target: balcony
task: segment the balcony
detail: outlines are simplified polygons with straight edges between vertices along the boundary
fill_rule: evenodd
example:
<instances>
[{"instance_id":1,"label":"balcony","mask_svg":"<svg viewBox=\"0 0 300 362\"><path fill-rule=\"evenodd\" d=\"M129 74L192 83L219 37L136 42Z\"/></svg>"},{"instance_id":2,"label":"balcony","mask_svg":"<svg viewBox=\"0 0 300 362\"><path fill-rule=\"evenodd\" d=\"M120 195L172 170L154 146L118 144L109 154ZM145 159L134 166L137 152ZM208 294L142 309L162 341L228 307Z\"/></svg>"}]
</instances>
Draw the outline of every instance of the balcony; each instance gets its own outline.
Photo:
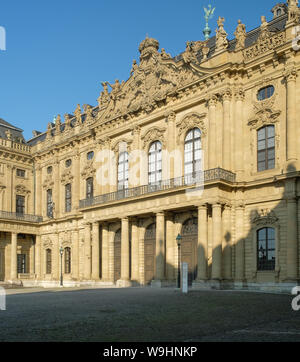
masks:
<instances>
[{"instance_id":1,"label":"balcony","mask_svg":"<svg viewBox=\"0 0 300 362\"><path fill-rule=\"evenodd\" d=\"M216 182L221 181L229 183L234 183L236 180L236 175L233 173L220 168L216 168L195 174L163 181L153 184L141 186L133 188L125 189L118 191L93 197L88 199L80 200L79 207L81 209L93 206L122 200L144 196L159 192L170 191L178 189L191 187L195 186L198 187L203 184L211 182Z\"/></svg>"},{"instance_id":2,"label":"balcony","mask_svg":"<svg viewBox=\"0 0 300 362\"><path fill-rule=\"evenodd\" d=\"M4 211L0 211L0 219L4 219L18 221L29 222L38 223L43 221L43 219L41 216L25 214L16 213Z\"/></svg>"}]
</instances>

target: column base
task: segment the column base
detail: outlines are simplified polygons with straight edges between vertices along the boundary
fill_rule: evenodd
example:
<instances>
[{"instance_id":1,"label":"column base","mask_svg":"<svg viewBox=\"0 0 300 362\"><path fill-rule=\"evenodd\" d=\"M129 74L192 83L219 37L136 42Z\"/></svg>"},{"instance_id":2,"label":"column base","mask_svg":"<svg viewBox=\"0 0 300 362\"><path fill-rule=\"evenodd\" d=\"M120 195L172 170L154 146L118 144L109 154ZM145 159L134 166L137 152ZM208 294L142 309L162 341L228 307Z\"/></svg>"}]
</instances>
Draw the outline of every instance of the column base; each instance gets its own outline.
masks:
<instances>
[{"instance_id":1,"label":"column base","mask_svg":"<svg viewBox=\"0 0 300 362\"><path fill-rule=\"evenodd\" d=\"M123 279L119 280L116 282L116 286L119 288L128 288L132 287L132 282L129 280L121 280Z\"/></svg>"}]
</instances>

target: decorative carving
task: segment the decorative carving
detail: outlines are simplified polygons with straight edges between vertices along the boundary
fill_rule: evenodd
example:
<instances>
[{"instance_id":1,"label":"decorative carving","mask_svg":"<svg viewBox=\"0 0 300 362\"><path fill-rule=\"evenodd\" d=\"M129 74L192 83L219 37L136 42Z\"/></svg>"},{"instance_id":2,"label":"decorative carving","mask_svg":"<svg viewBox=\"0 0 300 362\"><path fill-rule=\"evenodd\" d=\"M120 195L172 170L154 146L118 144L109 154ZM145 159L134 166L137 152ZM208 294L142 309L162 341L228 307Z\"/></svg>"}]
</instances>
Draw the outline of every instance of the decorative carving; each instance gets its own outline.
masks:
<instances>
[{"instance_id":1,"label":"decorative carving","mask_svg":"<svg viewBox=\"0 0 300 362\"><path fill-rule=\"evenodd\" d=\"M269 124L274 124L278 122L278 118L281 114L281 110L274 110L273 107L275 102L275 98L274 96L264 101L256 102L254 104L254 114L250 119L248 122L248 126L250 126L251 130L260 128L264 125Z\"/></svg>"},{"instance_id":2,"label":"decorative carving","mask_svg":"<svg viewBox=\"0 0 300 362\"><path fill-rule=\"evenodd\" d=\"M245 97L245 93L243 89L241 88L236 88L234 91L234 95L236 100L240 101L244 101Z\"/></svg>"},{"instance_id":3,"label":"decorative carving","mask_svg":"<svg viewBox=\"0 0 300 362\"><path fill-rule=\"evenodd\" d=\"M96 173L96 169L94 167L92 162L88 162L85 166L81 172L81 176L86 179L90 177L94 177L95 173Z\"/></svg>"},{"instance_id":4,"label":"decorative carving","mask_svg":"<svg viewBox=\"0 0 300 362\"><path fill-rule=\"evenodd\" d=\"M181 121L177 123L178 131L179 136L185 135L187 131L191 130L195 128L199 128L201 131L202 136L206 136L207 132L207 129L205 125L204 119L206 116L206 114L189 113L191 114L186 115Z\"/></svg>"},{"instance_id":5,"label":"decorative carving","mask_svg":"<svg viewBox=\"0 0 300 362\"><path fill-rule=\"evenodd\" d=\"M53 185L54 185L54 181L53 180L52 175L47 175L45 179L43 184L43 188L47 190L52 189Z\"/></svg>"},{"instance_id":6,"label":"decorative carving","mask_svg":"<svg viewBox=\"0 0 300 362\"><path fill-rule=\"evenodd\" d=\"M66 185L67 184L71 183L74 177L72 174L70 169L68 169L64 171L61 176L61 180L62 184Z\"/></svg>"},{"instance_id":7,"label":"decorative carving","mask_svg":"<svg viewBox=\"0 0 300 362\"><path fill-rule=\"evenodd\" d=\"M161 58L165 60L170 59L171 59L171 55L167 53L166 52L164 48L162 48L161 51Z\"/></svg>"},{"instance_id":8,"label":"decorative carving","mask_svg":"<svg viewBox=\"0 0 300 362\"><path fill-rule=\"evenodd\" d=\"M166 130L167 129L163 128L154 127L149 130L142 136L143 144L143 148L146 149L147 145L148 145L155 141L160 141L162 144L163 148L165 148L165 140L164 135Z\"/></svg>"},{"instance_id":9,"label":"decorative carving","mask_svg":"<svg viewBox=\"0 0 300 362\"><path fill-rule=\"evenodd\" d=\"M93 112L93 107L90 105L86 105L85 108L86 116L84 124L87 128L88 127L92 124L93 124L95 120Z\"/></svg>"},{"instance_id":10,"label":"decorative carving","mask_svg":"<svg viewBox=\"0 0 300 362\"><path fill-rule=\"evenodd\" d=\"M186 42L186 49L182 56L185 63L189 64L189 63L193 62L197 62L196 52L194 51L193 46L193 42Z\"/></svg>"},{"instance_id":11,"label":"decorative carving","mask_svg":"<svg viewBox=\"0 0 300 362\"><path fill-rule=\"evenodd\" d=\"M30 189L29 191L24 185L17 185L15 188L15 190L16 194L25 195L29 194L30 193Z\"/></svg>"},{"instance_id":12,"label":"decorative carving","mask_svg":"<svg viewBox=\"0 0 300 362\"><path fill-rule=\"evenodd\" d=\"M238 20L238 25L234 34L236 38L236 44L235 51L237 51L241 50L245 48L246 32L246 28L244 24L241 23L241 20Z\"/></svg>"},{"instance_id":13,"label":"decorative carving","mask_svg":"<svg viewBox=\"0 0 300 362\"><path fill-rule=\"evenodd\" d=\"M43 248L46 249L51 249L53 248L53 244L51 240L48 238L43 242Z\"/></svg>"},{"instance_id":14,"label":"decorative carving","mask_svg":"<svg viewBox=\"0 0 300 362\"><path fill-rule=\"evenodd\" d=\"M77 124L81 124L82 123L81 112L81 108L80 104L78 104L74 112L75 118L76 118L76 122Z\"/></svg>"},{"instance_id":15,"label":"decorative carving","mask_svg":"<svg viewBox=\"0 0 300 362\"><path fill-rule=\"evenodd\" d=\"M218 27L216 30L216 54L220 52L221 52L227 48L229 43L228 42L227 37L228 35L224 28L224 26L225 18L221 17L220 16L217 22L218 26Z\"/></svg>"},{"instance_id":16,"label":"decorative carving","mask_svg":"<svg viewBox=\"0 0 300 362\"><path fill-rule=\"evenodd\" d=\"M97 101L98 101L99 108L106 107L108 104L110 100L110 96L108 90L108 82L102 82L103 90L100 95Z\"/></svg>"},{"instance_id":17,"label":"decorative carving","mask_svg":"<svg viewBox=\"0 0 300 362\"><path fill-rule=\"evenodd\" d=\"M131 151L131 146L133 141L131 140L125 139L121 139L123 140L119 140L112 146L112 150L116 153L128 152L129 154Z\"/></svg>"},{"instance_id":18,"label":"decorative carving","mask_svg":"<svg viewBox=\"0 0 300 362\"><path fill-rule=\"evenodd\" d=\"M262 209L258 212L257 210L256 212L256 216L252 219L252 223L256 224L258 226L272 225L277 223L278 221L278 217L277 219L275 212L272 210L266 209Z\"/></svg>"},{"instance_id":19,"label":"decorative carving","mask_svg":"<svg viewBox=\"0 0 300 362\"><path fill-rule=\"evenodd\" d=\"M61 133L61 117L62 116L58 115L55 120L55 134L58 135Z\"/></svg>"},{"instance_id":20,"label":"decorative carving","mask_svg":"<svg viewBox=\"0 0 300 362\"><path fill-rule=\"evenodd\" d=\"M286 69L284 73L284 76L287 82L295 82L297 77L297 69L295 67L291 67L291 68Z\"/></svg>"},{"instance_id":21,"label":"decorative carving","mask_svg":"<svg viewBox=\"0 0 300 362\"><path fill-rule=\"evenodd\" d=\"M228 88L224 90L221 94L223 102L226 101L230 101L232 98L232 90L229 88Z\"/></svg>"},{"instance_id":22,"label":"decorative carving","mask_svg":"<svg viewBox=\"0 0 300 362\"><path fill-rule=\"evenodd\" d=\"M299 22L300 14L300 10L298 7L298 0L287 0L288 6L288 23L293 23L298 24Z\"/></svg>"}]
</instances>

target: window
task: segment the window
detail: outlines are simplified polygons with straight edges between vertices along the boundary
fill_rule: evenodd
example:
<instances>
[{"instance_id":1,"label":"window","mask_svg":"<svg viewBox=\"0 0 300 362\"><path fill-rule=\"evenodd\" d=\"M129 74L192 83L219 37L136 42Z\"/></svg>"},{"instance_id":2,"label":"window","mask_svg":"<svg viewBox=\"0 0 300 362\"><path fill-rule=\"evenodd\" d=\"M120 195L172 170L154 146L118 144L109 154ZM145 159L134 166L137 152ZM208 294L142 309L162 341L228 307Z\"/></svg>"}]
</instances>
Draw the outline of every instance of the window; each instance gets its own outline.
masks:
<instances>
[{"instance_id":1,"label":"window","mask_svg":"<svg viewBox=\"0 0 300 362\"><path fill-rule=\"evenodd\" d=\"M25 274L26 272L26 254L18 254L17 257L17 270L18 274Z\"/></svg>"},{"instance_id":2,"label":"window","mask_svg":"<svg viewBox=\"0 0 300 362\"><path fill-rule=\"evenodd\" d=\"M65 187L65 212L71 212L72 195L71 194L71 184L67 184Z\"/></svg>"},{"instance_id":3,"label":"window","mask_svg":"<svg viewBox=\"0 0 300 362\"><path fill-rule=\"evenodd\" d=\"M66 168L68 168L72 165L72 161L73 160L70 159L66 160L65 165Z\"/></svg>"},{"instance_id":4,"label":"window","mask_svg":"<svg viewBox=\"0 0 300 362\"><path fill-rule=\"evenodd\" d=\"M52 254L51 249L47 249L46 252L46 274L51 274L52 270Z\"/></svg>"},{"instance_id":5,"label":"window","mask_svg":"<svg viewBox=\"0 0 300 362\"><path fill-rule=\"evenodd\" d=\"M25 170L19 169L17 169L16 172L17 176L23 178L25 178Z\"/></svg>"},{"instance_id":6,"label":"window","mask_svg":"<svg viewBox=\"0 0 300 362\"><path fill-rule=\"evenodd\" d=\"M258 91L257 97L259 101L263 101L264 100L272 97L275 91L275 88L272 86L268 86L263 88Z\"/></svg>"},{"instance_id":7,"label":"window","mask_svg":"<svg viewBox=\"0 0 300 362\"><path fill-rule=\"evenodd\" d=\"M53 205L52 194L52 190L50 189L48 190L47 191L47 215L49 218L53 218Z\"/></svg>"},{"instance_id":8,"label":"window","mask_svg":"<svg viewBox=\"0 0 300 362\"><path fill-rule=\"evenodd\" d=\"M25 197L23 196L17 195L16 198L16 213L22 215L25 213Z\"/></svg>"},{"instance_id":9,"label":"window","mask_svg":"<svg viewBox=\"0 0 300 362\"><path fill-rule=\"evenodd\" d=\"M258 268L258 271L268 271L275 270L275 229L271 228L264 228L257 231L257 243L258 251L257 249L258 260L257 264Z\"/></svg>"},{"instance_id":10,"label":"window","mask_svg":"<svg viewBox=\"0 0 300 362\"><path fill-rule=\"evenodd\" d=\"M128 189L129 185L129 181L128 183L129 177L129 168L128 153L126 152L124 152L119 155L118 164L118 190L121 190Z\"/></svg>"},{"instance_id":11,"label":"window","mask_svg":"<svg viewBox=\"0 0 300 362\"><path fill-rule=\"evenodd\" d=\"M53 170L52 166L49 166L47 169L47 174L51 174Z\"/></svg>"},{"instance_id":12,"label":"window","mask_svg":"<svg viewBox=\"0 0 300 362\"><path fill-rule=\"evenodd\" d=\"M94 152L92 151L87 153L87 158L88 160L92 160L94 157Z\"/></svg>"},{"instance_id":13,"label":"window","mask_svg":"<svg viewBox=\"0 0 300 362\"><path fill-rule=\"evenodd\" d=\"M86 198L88 199L93 198L93 178L91 177L86 180Z\"/></svg>"},{"instance_id":14,"label":"window","mask_svg":"<svg viewBox=\"0 0 300 362\"><path fill-rule=\"evenodd\" d=\"M156 184L160 182L162 179L162 147L161 142L157 141L151 144L148 155L148 181L150 185Z\"/></svg>"},{"instance_id":15,"label":"window","mask_svg":"<svg viewBox=\"0 0 300 362\"><path fill-rule=\"evenodd\" d=\"M282 10L281 9L277 9L277 17L280 16L281 16L282 12Z\"/></svg>"},{"instance_id":16,"label":"window","mask_svg":"<svg viewBox=\"0 0 300 362\"><path fill-rule=\"evenodd\" d=\"M184 161L185 171L185 177L189 178L194 178L199 171L200 173L202 164L201 155L201 132L197 127L188 133L185 139Z\"/></svg>"},{"instance_id":17,"label":"window","mask_svg":"<svg viewBox=\"0 0 300 362\"><path fill-rule=\"evenodd\" d=\"M67 247L66 246L64 254L65 256L65 274L70 274L71 272L71 248Z\"/></svg>"},{"instance_id":18,"label":"window","mask_svg":"<svg viewBox=\"0 0 300 362\"><path fill-rule=\"evenodd\" d=\"M257 148L258 152L258 172L275 168L275 126L267 126L258 130L258 144Z\"/></svg>"}]
</instances>

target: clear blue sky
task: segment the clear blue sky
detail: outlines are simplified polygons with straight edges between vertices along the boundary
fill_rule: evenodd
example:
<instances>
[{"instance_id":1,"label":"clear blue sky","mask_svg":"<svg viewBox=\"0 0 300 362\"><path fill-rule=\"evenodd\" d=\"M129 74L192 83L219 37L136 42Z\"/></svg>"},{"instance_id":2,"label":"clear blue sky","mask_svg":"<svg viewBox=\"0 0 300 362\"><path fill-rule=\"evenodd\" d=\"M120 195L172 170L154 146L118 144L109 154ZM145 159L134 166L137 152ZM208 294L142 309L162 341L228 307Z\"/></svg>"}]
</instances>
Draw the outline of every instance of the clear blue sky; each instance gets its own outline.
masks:
<instances>
[{"instance_id":1,"label":"clear blue sky","mask_svg":"<svg viewBox=\"0 0 300 362\"><path fill-rule=\"evenodd\" d=\"M0 117L24 130L25 139L31 138L33 128L44 132L55 114L73 113L77 103L95 105L101 89L101 81L127 80L133 59L138 59L138 45L145 38L146 34L159 40L161 46L174 56L184 50L186 40L203 40L204 17L203 6L208 4L209 0L187 0L183 1L173 0L119 0L111 1L105 0L10 0L1 2L0 11L0 25L6 27L7 37L7 51L0 51ZM260 15L266 15L269 21L272 17L270 11L277 1L267 0L238 1L234 0L210 0L216 9L215 17L210 23L214 35L217 19L219 15L226 17L225 29L232 39L238 18L242 20L250 30L260 25Z\"/></svg>"}]
</instances>

